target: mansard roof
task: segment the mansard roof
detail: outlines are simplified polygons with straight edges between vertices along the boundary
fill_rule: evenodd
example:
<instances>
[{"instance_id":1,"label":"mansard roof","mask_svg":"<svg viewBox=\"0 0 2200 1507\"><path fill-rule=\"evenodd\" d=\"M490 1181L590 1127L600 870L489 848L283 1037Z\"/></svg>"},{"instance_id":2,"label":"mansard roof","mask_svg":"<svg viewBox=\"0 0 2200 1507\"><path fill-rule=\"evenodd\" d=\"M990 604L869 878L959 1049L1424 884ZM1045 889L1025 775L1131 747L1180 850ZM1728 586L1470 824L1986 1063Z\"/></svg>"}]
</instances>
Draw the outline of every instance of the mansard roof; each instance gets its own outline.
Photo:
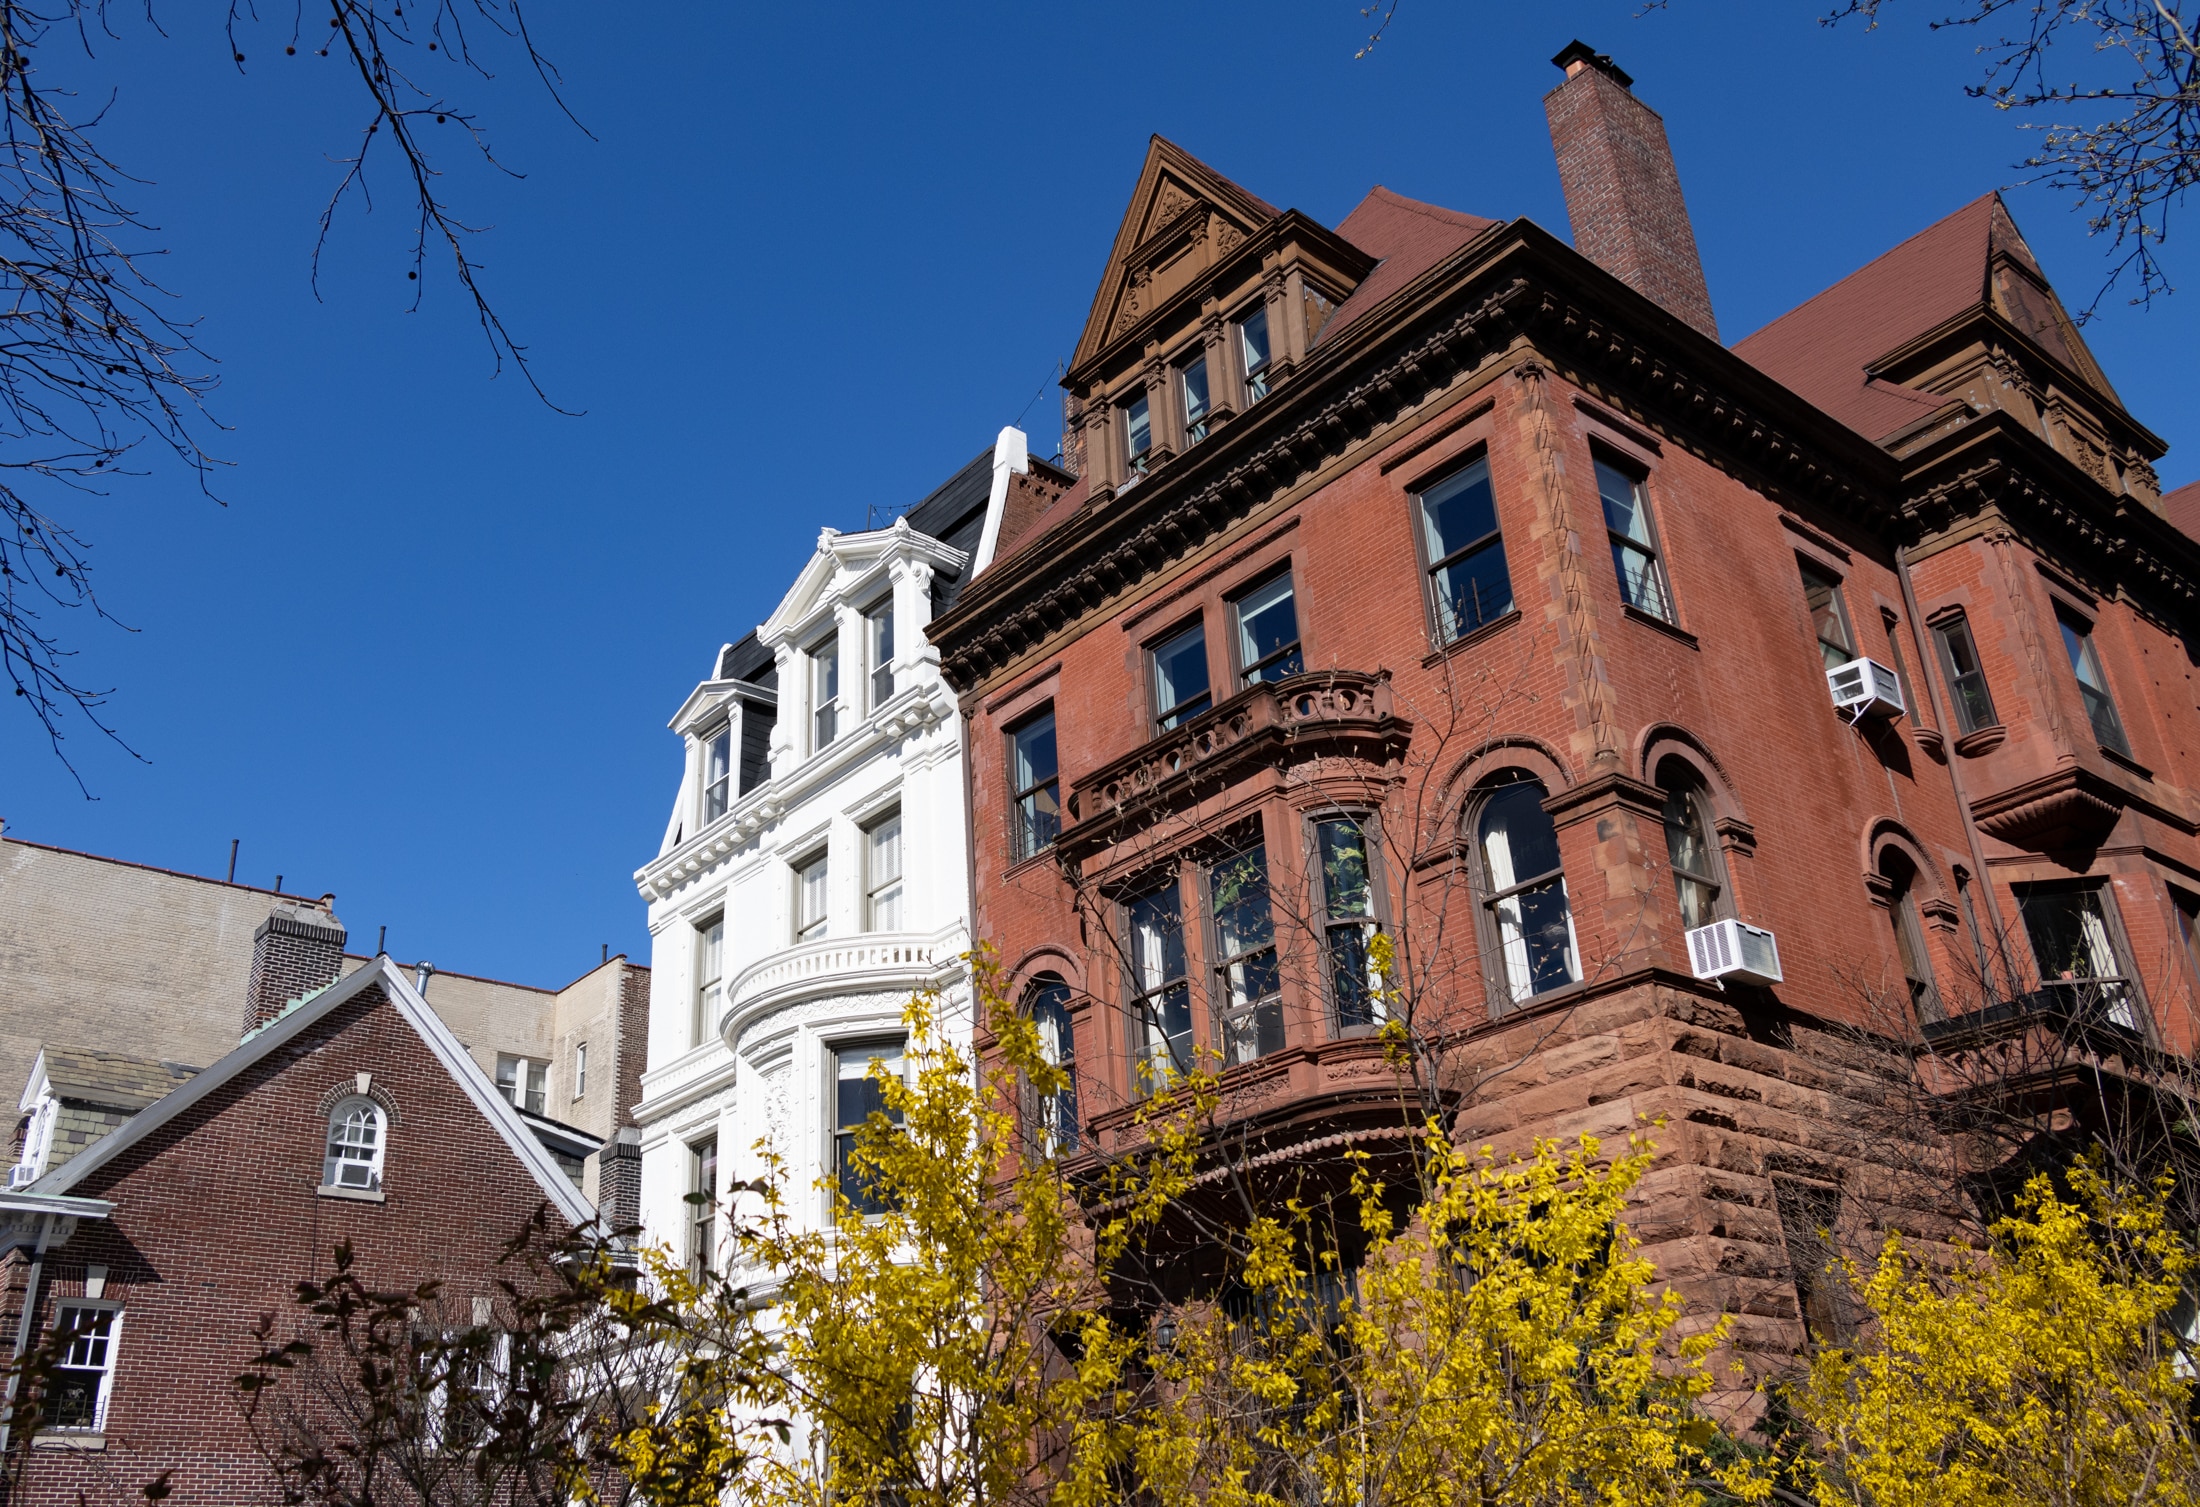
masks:
<instances>
[{"instance_id":1,"label":"mansard roof","mask_svg":"<svg viewBox=\"0 0 2200 1507\"><path fill-rule=\"evenodd\" d=\"M1997 315L2095 394L2127 424L2132 421L2030 251L1998 193L1983 196L1901 243L1818 295L1735 344L1734 350L1787 387L1868 438L1882 441L1960 402L1953 396L1891 381L1883 368L1904 348L1968 316Z\"/></svg>"},{"instance_id":2,"label":"mansard roof","mask_svg":"<svg viewBox=\"0 0 2200 1507\"><path fill-rule=\"evenodd\" d=\"M536 1181L546 1200L577 1228L596 1219L596 1212L548 1151L400 969L384 955L296 1005L247 1038L214 1065L192 1077L87 1150L31 1185L36 1194L65 1194L227 1084L267 1059L286 1062L284 1050L346 1004L379 984L389 1002Z\"/></svg>"},{"instance_id":3,"label":"mansard roof","mask_svg":"<svg viewBox=\"0 0 2200 1507\"><path fill-rule=\"evenodd\" d=\"M1259 228L1280 217L1283 213L1160 136L1155 134L1096 291L1094 302L1070 363L1075 370L1177 290L1165 271L1155 282L1152 251L1172 232L1202 240L1210 258L1234 248ZM1206 266L1183 268L1185 276Z\"/></svg>"}]
</instances>

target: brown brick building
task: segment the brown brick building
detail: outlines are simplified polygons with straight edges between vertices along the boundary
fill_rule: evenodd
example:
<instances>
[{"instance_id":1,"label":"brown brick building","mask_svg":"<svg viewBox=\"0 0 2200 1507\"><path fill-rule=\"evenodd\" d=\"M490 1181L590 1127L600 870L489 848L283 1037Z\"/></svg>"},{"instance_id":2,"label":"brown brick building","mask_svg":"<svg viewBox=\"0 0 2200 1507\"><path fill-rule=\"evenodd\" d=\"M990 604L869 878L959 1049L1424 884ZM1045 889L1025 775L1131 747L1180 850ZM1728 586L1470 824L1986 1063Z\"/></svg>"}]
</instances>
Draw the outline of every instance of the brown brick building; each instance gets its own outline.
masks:
<instances>
[{"instance_id":1,"label":"brown brick building","mask_svg":"<svg viewBox=\"0 0 2200 1507\"><path fill-rule=\"evenodd\" d=\"M1340 1145L1395 1143L1406 1116L1374 1035L1364 953L1375 930L1397 943L1396 1010L1411 1009L1463 1134L1504 1144L1667 1122L1635 1227L1691 1300L1739 1312L1743 1346L1783 1354L1801 1337L1796 1252L1839 1211L1922 1226L1946 1205L1930 1126L1888 1121L1904 1046L2081 1017L2094 1062L2191 1049L2200 868L2200 716L2193 675L2200 548L2167 515L2151 465L2164 447L2123 407L1996 196L1979 199L1731 349L1720 343L1662 125L1610 62L1576 43L1547 103L1575 240L1375 191L1334 230L1268 204L1156 138L1066 378L1076 487L1003 530L995 561L931 629L968 720L975 920L1075 1065L1076 1093L1056 1119L1092 1155L1120 1148L1146 1083L1210 1052L1225 1066L1223 1112L1252 1164L1309 1166Z\"/></svg>"},{"instance_id":2,"label":"brown brick building","mask_svg":"<svg viewBox=\"0 0 2200 1507\"><path fill-rule=\"evenodd\" d=\"M299 1280L327 1276L338 1242L353 1244L362 1280L381 1290L407 1290L434 1278L461 1323L497 1309L504 1247L546 1204L556 1229L585 1226L596 1214L549 1149L395 964L380 958L272 1022L97 1144L22 1192L0 1194L0 1229L16 1253L8 1268L7 1320L17 1351L37 1346L58 1321L82 1332L35 1410L23 1409L5 1446L23 1472L18 1502L138 1503L140 1488L166 1470L178 1506L265 1500L270 1478L244 1427L235 1378L263 1347L253 1326L272 1313L283 1337L307 1322L292 1296Z\"/></svg>"}]
</instances>

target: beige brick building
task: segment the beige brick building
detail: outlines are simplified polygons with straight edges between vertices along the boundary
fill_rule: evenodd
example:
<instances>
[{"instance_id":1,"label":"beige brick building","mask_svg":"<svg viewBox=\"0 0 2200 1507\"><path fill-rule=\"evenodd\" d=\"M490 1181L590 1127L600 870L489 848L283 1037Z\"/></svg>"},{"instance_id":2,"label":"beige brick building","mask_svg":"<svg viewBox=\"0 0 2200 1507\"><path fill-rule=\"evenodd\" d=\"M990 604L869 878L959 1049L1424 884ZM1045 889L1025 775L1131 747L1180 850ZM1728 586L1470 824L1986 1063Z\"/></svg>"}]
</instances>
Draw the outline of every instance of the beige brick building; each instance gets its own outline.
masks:
<instances>
[{"instance_id":1,"label":"beige brick building","mask_svg":"<svg viewBox=\"0 0 2200 1507\"><path fill-rule=\"evenodd\" d=\"M372 960L349 950L333 896L298 896L0 836L0 1094L20 1095L19 1154L58 1166L104 1124L118 1123L190 1071L209 1065L299 997ZM562 1153L589 1198L600 1201L602 1153L580 1156L596 1141L610 1153L637 1093L646 1028L648 971L619 956L559 988L544 988L435 969L426 974L426 997L470 1054L532 1121L547 1142L559 1142L557 1124L585 1133L562 1139Z\"/></svg>"}]
</instances>

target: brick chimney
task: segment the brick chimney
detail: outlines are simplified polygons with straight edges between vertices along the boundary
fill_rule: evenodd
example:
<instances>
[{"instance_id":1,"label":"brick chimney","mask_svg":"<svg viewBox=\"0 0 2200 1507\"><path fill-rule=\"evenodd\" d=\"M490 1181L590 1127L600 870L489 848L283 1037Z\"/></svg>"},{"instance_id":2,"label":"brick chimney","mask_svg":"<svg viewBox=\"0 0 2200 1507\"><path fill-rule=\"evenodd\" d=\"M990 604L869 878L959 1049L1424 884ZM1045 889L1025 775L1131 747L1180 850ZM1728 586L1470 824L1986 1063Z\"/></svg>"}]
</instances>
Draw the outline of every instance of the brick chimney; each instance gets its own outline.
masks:
<instances>
[{"instance_id":1,"label":"brick chimney","mask_svg":"<svg viewBox=\"0 0 2200 1507\"><path fill-rule=\"evenodd\" d=\"M1576 250L1716 341L1718 334L1693 233L1661 117L1631 93L1631 77L1606 57L1576 39L1552 59L1567 74L1564 82L1545 97L1546 110Z\"/></svg>"},{"instance_id":2,"label":"brick chimney","mask_svg":"<svg viewBox=\"0 0 2200 1507\"><path fill-rule=\"evenodd\" d=\"M248 1033L273 1021L290 1003L334 983L341 972L347 931L333 911L334 895L325 895L318 901L279 902L255 932L243 1030Z\"/></svg>"}]
</instances>

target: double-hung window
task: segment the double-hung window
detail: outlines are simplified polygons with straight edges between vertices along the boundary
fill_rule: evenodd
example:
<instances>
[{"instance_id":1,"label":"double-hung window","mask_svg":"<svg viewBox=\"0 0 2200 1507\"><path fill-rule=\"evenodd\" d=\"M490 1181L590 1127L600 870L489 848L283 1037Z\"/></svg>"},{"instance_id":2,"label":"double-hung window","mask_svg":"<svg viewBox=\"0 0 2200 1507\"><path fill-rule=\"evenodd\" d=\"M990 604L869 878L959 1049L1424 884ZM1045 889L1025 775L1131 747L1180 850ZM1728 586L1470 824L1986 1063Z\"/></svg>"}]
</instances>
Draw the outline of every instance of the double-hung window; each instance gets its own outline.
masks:
<instances>
[{"instance_id":1,"label":"double-hung window","mask_svg":"<svg viewBox=\"0 0 2200 1507\"><path fill-rule=\"evenodd\" d=\"M1208 711L1212 704L1203 624L1196 623L1149 650L1157 732L1167 732Z\"/></svg>"},{"instance_id":2,"label":"double-hung window","mask_svg":"<svg viewBox=\"0 0 2200 1507\"><path fill-rule=\"evenodd\" d=\"M1123 922L1129 945L1131 1009L1134 1037L1134 1092L1148 1093L1189 1072L1193 1064L1192 1016L1179 882L1172 879L1126 902Z\"/></svg>"},{"instance_id":3,"label":"double-hung window","mask_svg":"<svg viewBox=\"0 0 2200 1507\"><path fill-rule=\"evenodd\" d=\"M588 1043L583 1041L576 1044L574 1055L574 1084L573 1097L576 1101L585 1097L587 1090L588 1056Z\"/></svg>"},{"instance_id":4,"label":"double-hung window","mask_svg":"<svg viewBox=\"0 0 2200 1507\"><path fill-rule=\"evenodd\" d=\"M1707 800L1701 780L1678 758L1669 758L1659 767L1657 782L1664 793L1663 822L1668 855L1683 925L1690 930L1711 924L1720 917L1722 886L1719 875L1719 862L1711 835Z\"/></svg>"},{"instance_id":5,"label":"double-hung window","mask_svg":"<svg viewBox=\"0 0 2200 1507\"><path fill-rule=\"evenodd\" d=\"M1179 386L1182 396L1185 445L1189 447L1205 439L1210 431L1210 404L1207 362L1203 355L1182 367L1179 373Z\"/></svg>"},{"instance_id":6,"label":"double-hung window","mask_svg":"<svg viewBox=\"0 0 2200 1507\"><path fill-rule=\"evenodd\" d=\"M1812 627L1826 669L1830 670L1858 658L1839 583L1809 562L1801 561L1799 570Z\"/></svg>"},{"instance_id":7,"label":"double-hung window","mask_svg":"<svg viewBox=\"0 0 2200 1507\"><path fill-rule=\"evenodd\" d=\"M1440 641L1448 643L1473 632L1513 610L1514 598L1486 460L1481 458L1418 494L1416 504L1427 564L1426 569Z\"/></svg>"},{"instance_id":8,"label":"double-hung window","mask_svg":"<svg viewBox=\"0 0 2200 1507\"><path fill-rule=\"evenodd\" d=\"M1498 956L1500 980L1506 996L1514 1005L1580 980L1578 953L1555 827L1544 807L1545 789L1538 780L1523 778L1495 787L1482 801L1476 826L1485 886L1484 903Z\"/></svg>"},{"instance_id":9,"label":"double-hung window","mask_svg":"<svg viewBox=\"0 0 2200 1507\"><path fill-rule=\"evenodd\" d=\"M1314 829L1323 949L1336 1026L1339 1031L1371 1026L1380 1020L1379 980L1373 974L1369 943L1379 929L1367 824L1359 816L1339 815L1317 819Z\"/></svg>"},{"instance_id":10,"label":"double-hung window","mask_svg":"<svg viewBox=\"0 0 2200 1507\"><path fill-rule=\"evenodd\" d=\"M898 931L902 926L903 870L902 816L897 812L869 826L866 832L866 929L875 932Z\"/></svg>"},{"instance_id":11,"label":"double-hung window","mask_svg":"<svg viewBox=\"0 0 2200 1507\"><path fill-rule=\"evenodd\" d=\"M698 924L695 941L696 979L692 1025L692 1045L700 1045L713 1037L718 1030L724 1001L724 955L725 921L722 913Z\"/></svg>"},{"instance_id":12,"label":"double-hung window","mask_svg":"<svg viewBox=\"0 0 2200 1507\"><path fill-rule=\"evenodd\" d=\"M1231 604L1242 678L1245 684L1279 680L1301 673L1304 667L1296 611L1293 578L1288 571L1251 590Z\"/></svg>"},{"instance_id":13,"label":"double-hung window","mask_svg":"<svg viewBox=\"0 0 2200 1507\"><path fill-rule=\"evenodd\" d=\"M1665 569L1656 547L1644 480L1601 457L1594 458L1594 469L1621 594L1627 605L1669 623L1674 615Z\"/></svg>"},{"instance_id":14,"label":"double-hung window","mask_svg":"<svg viewBox=\"0 0 2200 1507\"><path fill-rule=\"evenodd\" d=\"M902 1123L900 1114L887 1105L882 1077L900 1078L904 1071L903 1042L898 1039L839 1048L833 1053L835 1086L833 1133L834 1176L840 1194L852 1211L863 1217L887 1212L886 1192L877 1186L875 1170L857 1164L858 1133L878 1114L894 1124Z\"/></svg>"},{"instance_id":15,"label":"double-hung window","mask_svg":"<svg viewBox=\"0 0 2200 1507\"><path fill-rule=\"evenodd\" d=\"M116 1349L120 1336L120 1312L112 1306L60 1305L56 1315L56 1338L66 1337L66 1343L45 1385L45 1426L49 1429L96 1432L104 1429L115 1371Z\"/></svg>"},{"instance_id":16,"label":"double-hung window","mask_svg":"<svg viewBox=\"0 0 2200 1507\"><path fill-rule=\"evenodd\" d=\"M1270 345L1266 305L1259 305L1238 321L1236 327L1241 363L1245 378L1246 401L1250 404L1266 397L1270 389Z\"/></svg>"},{"instance_id":17,"label":"double-hung window","mask_svg":"<svg viewBox=\"0 0 2200 1507\"><path fill-rule=\"evenodd\" d=\"M1061 828L1055 714L1050 710L1013 729L1009 734L1011 775L1015 813L1015 859L1029 858L1054 842Z\"/></svg>"},{"instance_id":18,"label":"double-hung window","mask_svg":"<svg viewBox=\"0 0 2200 1507\"><path fill-rule=\"evenodd\" d=\"M2135 1032L2142 1028L2138 1000L2102 884L2022 886L2016 891L2019 911L2033 950L2043 991L2064 996L2067 1006L2081 1019L2099 1019Z\"/></svg>"},{"instance_id":19,"label":"double-hung window","mask_svg":"<svg viewBox=\"0 0 2200 1507\"><path fill-rule=\"evenodd\" d=\"M546 1108L548 1063L518 1056L499 1055L495 1080L501 1094L517 1108L536 1114L543 1114Z\"/></svg>"},{"instance_id":20,"label":"double-hung window","mask_svg":"<svg viewBox=\"0 0 2200 1507\"><path fill-rule=\"evenodd\" d=\"M1038 1097L1034 1138L1044 1156L1076 1151L1079 1143L1079 1117L1073 1021L1070 1010L1070 989L1059 977L1041 974L1029 996L1028 1013L1037 1032L1040 1057L1061 1076L1051 1091Z\"/></svg>"},{"instance_id":21,"label":"double-hung window","mask_svg":"<svg viewBox=\"0 0 2200 1507\"><path fill-rule=\"evenodd\" d=\"M730 805L732 764L732 730L730 721L721 724L703 737L703 800L702 821L706 825L724 814Z\"/></svg>"},{"instance_id":22,"label":"double-hung window","mask_svg":"<svg viewBox=\"0 0 2200 1507\"><path fill-rule=\"evenodd\" d=\"M1918 872L1915 866L1897 850L1890 849L1882 856L1880 872L1889 885L1889 913L1898 961L1911 1004L1921 1022L1941 1019L1944 1012L1934 981L1930 956L1917 905Z\"/></svg>"},{"instance_id":23,"label":"double-hung window","mask_svg":"<svg viewBox=\"0 0 2200 1507\"><path fill-rule=\"evenodd\" d=\"M1124 405L1122 410L1125 428L1127 460L1132 471L1143 476L1147 469L1153 444L1152 421L1148 396L1141 394Z\"/></svg>"},{"instance_id":24,"label":"double-hung window","mask_svg":"<svg viewBox=\"0 0 2200 1507\"><path fill-rule=\"evenodd\" d=\"M1948 683L1959 733L1967 734L1997 723L1997 716L1975 642L1966 618L1960 614L1933 625L1933 631L1944 675Z\"/></svg>"},{"instance_id":25,"label":"double-hung window","mask_svg":"<svg viewBox=\"0 0 2200 1507\"><path fill-rule=\"evenodd\" d=\"M699 1278L711 1275L717 1268L717 1203L719 1195L718 1138L714 1135L689 1146L689 1263L691 1272Z\"/></svg>"},{"instance_id":26,"label":"double-hung window","mask_svg":"<svg viewBox=\"0 0 2200 1507\"><path fill-rule=\"evenodd\" d=\"M838 734L840 703L840 657L838 640L837 636L827 638L810 651L813 699L814 750L822 750L834 741Z\"/></svg>"},{"instance_id":27,"label":"double-hung window","mask_svg":"<svg viewBox=\"0 0 2200 1507\"><path fill-rule=\"evenodd\" d=\"M2067 611L2058 610L2057 614L2063 640L2093 730L2100 746L2129 758L2130 748L2092 638L2091 626Z\"/></svg>"},{"instance_id":28,"label":"double-hung window","mask_svg":"<svg viewBox=\"0 0 2200 1507\"><path fill-rule=\"evenodd\" d=\"M895 643L893 603L890 596L866 612L866 628L870 657L870 704L874 709L892 698L896 688L893 663L896 650Z\"/></svg>"},{"instance_id":29,"label":"double-hung window","mask_svg":"<svg viewBox=\"0 0 2200 1507\"><path fill-rule=\"evenodd\" d=\"M1283 1049L1284 1030L1278 961L1265 846L1257 841L1209 866L1207 877L1215 947L1214 958L1223 1067L1235 1066Z\"/></svg>"},{"instance_id":30,"label":"double-hung window","mask_svg":"<svg viewBox=\"0 0 2200 1507\"><path fill-rule=\"evenodd\" d=\"M795 942L800 943L821 939L827 934L828 855L821 853L795 867Z\"/></svg>"}]
</instances>

